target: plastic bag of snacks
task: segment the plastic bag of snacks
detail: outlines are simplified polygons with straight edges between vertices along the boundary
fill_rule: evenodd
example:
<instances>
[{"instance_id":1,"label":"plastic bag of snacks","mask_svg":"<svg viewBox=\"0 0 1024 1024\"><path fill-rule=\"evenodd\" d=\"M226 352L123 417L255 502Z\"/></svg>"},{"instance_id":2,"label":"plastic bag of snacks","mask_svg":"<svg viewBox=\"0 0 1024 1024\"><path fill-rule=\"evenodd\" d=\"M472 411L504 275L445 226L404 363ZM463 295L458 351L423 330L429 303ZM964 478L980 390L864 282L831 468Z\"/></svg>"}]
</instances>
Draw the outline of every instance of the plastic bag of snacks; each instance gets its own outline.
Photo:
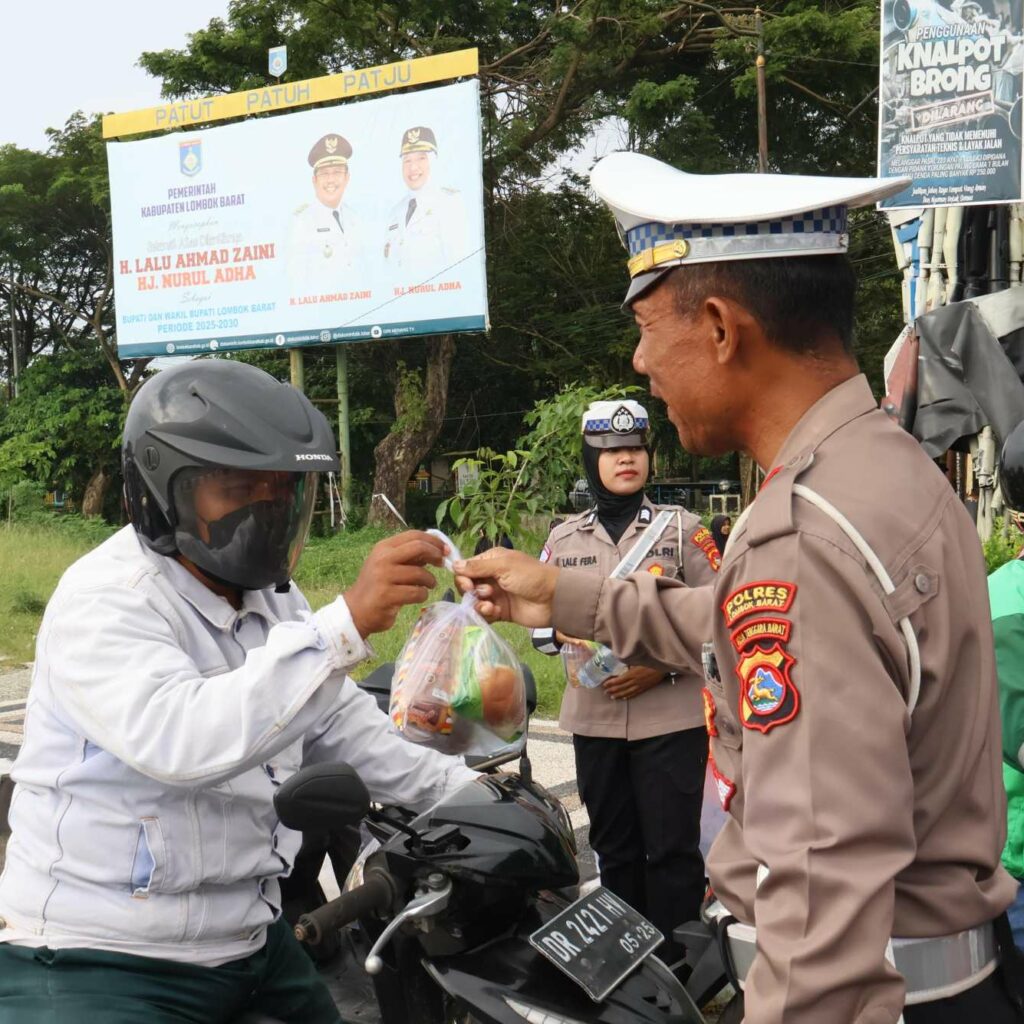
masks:
<instances>
[{"instance_id":1,"label":"plastic bag of snacks","mask_svg":"<svg viewBox=\"0 0 1024 1024\"><path fill-rule=\"evenodd\" d=\"M396 731L407 739L447 753L489 756L515 743L525 730L527 715L525 685L521 667L512 649L475 610L476 598L467 594L459 604L441 601L424 608L398 658L391 686L390 716ZM443 539L453 549L447 565L461 557L447 537Z\"/></svg>"},{"instance_id":2,"label":"plastic bag of snacks","mask_svg":"<svg viewBox=\"0 0 1024 1024\"><path fill-rule=\"evenodd\" d=\"M611 677L622 674L627 668L626 664L620 661L609 648L597 642L584 640L574 640L563 643L560 649L560 656L569 684L575 687L595 688Z\"/></svg>"}]
</instances>

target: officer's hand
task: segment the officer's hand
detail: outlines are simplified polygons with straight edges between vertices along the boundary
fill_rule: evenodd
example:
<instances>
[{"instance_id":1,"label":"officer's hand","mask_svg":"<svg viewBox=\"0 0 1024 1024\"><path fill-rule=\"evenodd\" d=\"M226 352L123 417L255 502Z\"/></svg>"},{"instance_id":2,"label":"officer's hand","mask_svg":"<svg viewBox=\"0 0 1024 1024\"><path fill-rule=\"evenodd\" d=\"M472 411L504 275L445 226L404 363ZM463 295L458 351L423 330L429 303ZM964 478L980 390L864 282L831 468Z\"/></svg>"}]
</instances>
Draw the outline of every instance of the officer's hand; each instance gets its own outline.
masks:
<instances>
[{"instance_id":1,"label":"officer's hand","mask_svg":"<svg viewBox=\"0 0 1024 1024\"><path fill-rule=\"evenodd\" d=\"M550 625L552 602L559 568L539 562L532 556L523 552L497 548L455 565L456 581L462 592L474 591L480 600L475 609L488 621L504 620L535 628Z\"/></svg>"},{"instance_id":2,"label":"officer's hand","mask_svg":"<svg viewBox=\"0 0 1024 1024\"><path fill-rule=\"evenodd\" d=\"M579 646L583 646L586 642L585 640L567 635L556 629L554 635L557 642L564 645L569 644Z\"/></svg>"},{"instance_id":3,"label":"officer's hand","mask_svg":"<svg viewBox=\"0 0 1024 1024\"><path fill-rule=\"evenodd\" d=\"M664 679L666 674L660 670L636 666L628 668L624 673L609 679L602 683L602 687L611 699L629 699L635 697L657 685Z\"/></svg>"},{"instance_id":4,"label":"officer's hand","mask_svg":"<svg viewBox=\"0 0 1024 1024\"><path fill-rule=\"evenodd\" d=\"M373 547L352 587L343 595L353 621L361 637L365 638L374 633L385 631L393 626L399 611L404 605L423 603L436 582L433 576L424 566L429 565L440 566L448 549L441 540L423 532L408 531L386 539Z\"/></svg>"}]
</instances>

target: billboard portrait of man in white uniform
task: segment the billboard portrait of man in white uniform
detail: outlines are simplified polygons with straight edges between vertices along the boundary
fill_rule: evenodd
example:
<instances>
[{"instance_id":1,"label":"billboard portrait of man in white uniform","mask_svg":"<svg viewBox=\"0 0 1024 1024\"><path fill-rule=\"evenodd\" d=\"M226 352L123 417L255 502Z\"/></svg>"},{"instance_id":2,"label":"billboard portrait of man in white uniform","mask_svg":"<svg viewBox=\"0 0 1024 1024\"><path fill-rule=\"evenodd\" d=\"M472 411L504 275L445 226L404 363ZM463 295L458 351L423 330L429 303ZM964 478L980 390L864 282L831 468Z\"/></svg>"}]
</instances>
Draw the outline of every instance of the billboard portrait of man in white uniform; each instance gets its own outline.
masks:
<instances>
[{"instance_id":1,"label":"billboard portrait of man in white uniform","mask_svg":"<svg viewBox=\"0 0 1024 1024\"><path fill-rule=\"evenodd\" d=\"M438 148L435 132L427 126L415 126L404 132L401 145L401 169L406 192L390 211L385 232L384 258L394 276L410 286L422 283L451 269L453 275L458 275L457 265L469 252L466 228L466 217L462 197L458 190L440 185L434 177Z\"/></svg>"},{"instance_id":2,"label":"billboard portrait of man in white uniform","mask_svg":"<svg viewBox=\"0 0 1024 1024\"><path fill-rule=\"evenodd\" d=\"M343 202L350 179L350 161L353 150L349 140L338 134L328 134L319 139L310 150L307 159L311 169L315 199L302 205L292 214L287 248L288 274L292 293L334 293L353 287L351 271L362 264L362 225L350 204Z\"/></svg>"}]
</instances>

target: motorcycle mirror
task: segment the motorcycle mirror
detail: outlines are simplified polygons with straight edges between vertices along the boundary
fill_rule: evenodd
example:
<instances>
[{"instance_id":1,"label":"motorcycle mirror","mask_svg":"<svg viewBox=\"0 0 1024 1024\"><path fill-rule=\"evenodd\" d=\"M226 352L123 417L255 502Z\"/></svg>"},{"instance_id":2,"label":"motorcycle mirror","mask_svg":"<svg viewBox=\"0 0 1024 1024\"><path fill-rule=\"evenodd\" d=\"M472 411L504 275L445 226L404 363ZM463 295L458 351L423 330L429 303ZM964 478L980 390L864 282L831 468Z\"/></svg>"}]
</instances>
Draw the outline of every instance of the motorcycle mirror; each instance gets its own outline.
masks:
<instances>
[{"instance_id":1,"label":"motorcycle mirror","mask_svg":"<svg viewBox=\"0 0 1024 1024\"><path fill-rule=\"evenodd\" d=\"M331 829L358 823L370 810L370 797L366 786L353 768L344 762L303 768L281 785L274 794L273 801L278 817L285 826L298 831Z\"/></svg>"},{"instance_id":2,"label":"motorcycle mirror","mask_svg":"<svg viewBox=\"0 0 1024 1024\"><path fill-rule=\"evenodd\" d=\"M526 703L528 716L531 716L536 711L538 700L536 682L531 670L524 663L520 663L524 678Z\"/></svg>"}]
</instances>

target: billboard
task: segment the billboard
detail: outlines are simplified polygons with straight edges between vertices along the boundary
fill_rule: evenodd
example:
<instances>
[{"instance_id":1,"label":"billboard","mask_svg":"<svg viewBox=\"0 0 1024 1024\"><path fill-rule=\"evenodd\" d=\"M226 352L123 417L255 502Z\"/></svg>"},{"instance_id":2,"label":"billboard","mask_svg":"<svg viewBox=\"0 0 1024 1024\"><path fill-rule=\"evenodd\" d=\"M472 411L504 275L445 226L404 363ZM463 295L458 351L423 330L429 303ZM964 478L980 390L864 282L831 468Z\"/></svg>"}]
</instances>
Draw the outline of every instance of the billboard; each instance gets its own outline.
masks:
<instances>
[{"instance_id":1,"label":"billboard","mask_svg":"<svg viewBox=\"0 0 1024 1024\"><path fill-rule=\"evenodd\" d=\"M478 82L474 80L437 88L124 143L108 143L115 264L115 308L119 356L126 358L330 343L487 329L487 314Z\"/></svg>"},{"instance_id":2,"label":"billboard","mask_svg":"<svg viewBox=\"0 0 1024 1024\"><path fill-rule=\"evenodd\" d=\"M883 0L879 116L879 174L913 177L912 186L879 204L883 208L984 204L1020 201L1022 193L1021 101L1024 53L1021 36L1021 0Z\"/></svg>"}]
</instances>

